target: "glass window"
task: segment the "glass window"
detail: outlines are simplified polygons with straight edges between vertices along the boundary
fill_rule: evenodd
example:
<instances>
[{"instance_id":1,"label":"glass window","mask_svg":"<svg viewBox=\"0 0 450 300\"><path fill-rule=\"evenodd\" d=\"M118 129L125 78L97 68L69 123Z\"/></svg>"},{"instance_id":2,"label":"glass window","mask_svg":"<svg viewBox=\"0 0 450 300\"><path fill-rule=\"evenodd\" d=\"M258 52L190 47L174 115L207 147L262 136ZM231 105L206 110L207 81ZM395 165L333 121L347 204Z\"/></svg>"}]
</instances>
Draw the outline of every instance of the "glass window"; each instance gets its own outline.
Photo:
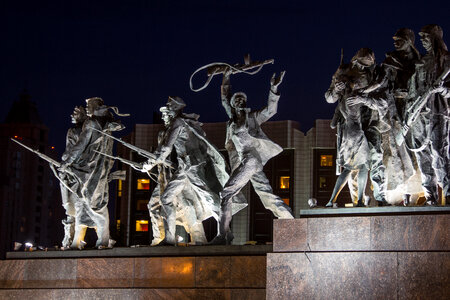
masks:
<instances>
[{"instance_id":1,"label":"glass window","mask_svg":"<svg viewBox=\"0 0 450 300\"><path fill-rule=\"evenodd\" d=\"M121 224L120 219L119 219L117 220L116 221L116 227L117 231L120 231L120 222Z\"/></svg>"},{"instance_id":2,"label":"glass window","mask_svg":"<svg viewBox=\"0 0 450 300\"><path fill-rule=\"evenodd\" d=\"M137 182L137 189L140 190L149 190L150 188L150 179L146 178L148 179L138 179Z\"/></svg>"},{"instance_id":3,"label":"glass window","mask_svg":"<svg viewBox=\"0 0 450 300\"><path fill-rule=\"evenodd\" d=\"M117 192L117 196L120 197L122 196L122 180L118 180Z\"/></svg>"},{"instance_id":4,"label":"glass window","mask_svg":"<svg viewBox=\"0 0 450 300\"><path fill-rule=\"evenodd\" d=\"M323 176L319 177L319 187L320 189L324 189L327 188L327 182L326 177L321 177Z\"/></svg>"},{"instance_id":5,"label":"glass window","mask_svg":"<svg viewBox=\"0 0 450 300\"><path fill-rule=\"evenodd\" d=\"M136 220L136 232L147 232L148 230L148 220Z\"/></svg>"},{"instance_id":6,"label":"glass window","mask_svg":"<svg viewBox=\"0 0 450 300\"><path fill-rule=\"evenodd\" d=\"M280 176L280 182L279 180L280 185L280 189L289 189L289 184L290 176Z\"/></svg>"},{"instance_id":7,"label":"glass window","mask_svg":"<svg viewBox=\"0 0 450 300\"><path fill-rule=\"evenodd\" d=\"M140 199L136 201L136 210L140 211L144 211L148 209L147 205L149 201L148 199Z\"/></svg>"},{"instance_id":8,"label":"glass window","mask_svg":"<svg viewBox=\"0 0 450 300\"><path fill-rule=\"evenodd\" d=\"M327 167L332 167L333 165L333 155L321 155L320 158L320 166Z\"/></svg>"},{"instance_id":9,"label":"glass window","mask_svg":"<svg viewBox=\"0 0 450 300\"><path fill-rule=\"evenodd\" d=\"M285 203L285 204L289 206L289 202L291 202L289 200L291 199L287 198L282 198L282 199Z\"/></svg>"}]
</instances>

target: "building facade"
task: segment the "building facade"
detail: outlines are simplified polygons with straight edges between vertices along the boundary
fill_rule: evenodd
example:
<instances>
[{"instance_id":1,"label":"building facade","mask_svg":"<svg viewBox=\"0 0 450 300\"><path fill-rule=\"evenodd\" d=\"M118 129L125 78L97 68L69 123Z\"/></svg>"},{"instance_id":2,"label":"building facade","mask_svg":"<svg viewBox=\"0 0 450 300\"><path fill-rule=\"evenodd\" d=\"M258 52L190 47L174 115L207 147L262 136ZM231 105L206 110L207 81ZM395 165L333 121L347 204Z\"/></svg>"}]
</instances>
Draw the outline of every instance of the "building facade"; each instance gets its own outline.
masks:
<instances>
[{"instance_id":1,"label":"building facade","mask_svg":"<svg viewBox=\"0 0 450 300\"><path fill-rule=\"evenodd\" d=\"M25 92L19 96L19 100L15 101L4 122L0 124L0 195L1 199L0 208L0 243L2 256L13 249L14 242L24 243L29 242L35 245L52 246L60 243L57 237L62 238L61 211L61 203L59 191L59 183L52 173L47 163L31 152L10 140L14 138L34 149L38 149L42 153L54 158L56 153L48 143L48 129L41 121L35 103L31 101L31 97Z\"/></svg>"}]
</instances>

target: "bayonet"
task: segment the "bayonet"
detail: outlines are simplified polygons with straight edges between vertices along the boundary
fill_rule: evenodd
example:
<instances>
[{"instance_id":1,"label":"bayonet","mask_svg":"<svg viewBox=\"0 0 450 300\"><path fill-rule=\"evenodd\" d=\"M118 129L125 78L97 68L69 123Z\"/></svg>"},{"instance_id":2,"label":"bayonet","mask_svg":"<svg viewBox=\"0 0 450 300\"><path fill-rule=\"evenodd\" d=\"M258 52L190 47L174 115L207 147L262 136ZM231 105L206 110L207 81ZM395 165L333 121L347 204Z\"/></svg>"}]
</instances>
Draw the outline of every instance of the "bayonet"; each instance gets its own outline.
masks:
<instances>
[{"instance_id":1,"label":"bayonet","mask_svg":"<svg viewBox=\"0 0 450 300\"><path fill-rule=\"evenodd\" d=\"M119 138L117 138L109 134L95 128L91 127L88 127L100 133L117 141L126 147L134 151L140 155L154 161L158 158L156 155L148 151L126 142ZM173 164L169 161L165 161L164 160L163 165L170 168L173 168Z\"/></svg>"},{"instance_id":2,"label":"bayonet","mask_svg":"<svg viewBox=\"0 0 450 300\"><path fill-rule=\"evenodd\" d=\"M58 168L62 167L61 166L61 163L42 153L37 150L31 148L22 143L15 139L12 138L10 139L23 147L28 150L36 154L42 159L48 162L52 165ZM52 168L53 173L64 186L66 188L73 193L76 194L57 174L55 170ZM71 171L67 169L66 168L65 173L66 173L76 178L78 177Z\"/></svg>"},{"instance_id":3,"label":"bayonet","mask_svg":"<svg viewBox=\"0 0 450 300\"><path fill-rule=\"evenodd\" d=\"M130 166L134 169L140 171L142 171L143 167L143 165L142 163L138 163L133 161L122 158L122 157L110 155L96 150L93 151L109 158L116 160L118 160Z\"/></svg>"}]
</instances>

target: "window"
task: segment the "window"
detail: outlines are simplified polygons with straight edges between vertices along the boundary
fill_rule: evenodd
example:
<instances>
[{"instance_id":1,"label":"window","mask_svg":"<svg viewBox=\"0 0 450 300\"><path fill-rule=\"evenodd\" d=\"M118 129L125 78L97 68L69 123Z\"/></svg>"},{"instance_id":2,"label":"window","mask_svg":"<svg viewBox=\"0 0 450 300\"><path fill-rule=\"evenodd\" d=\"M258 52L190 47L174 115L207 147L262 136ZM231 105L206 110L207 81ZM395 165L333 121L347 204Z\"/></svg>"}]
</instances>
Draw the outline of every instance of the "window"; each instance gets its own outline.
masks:
<instances>
[{"instance_id":1,"label":"window","mask_svg":"<svg viewBox=\"0 0 450 300\"><path fill-rule=\"evenodd\" d=\"M136 210L141 211L146 211L148 209L147 205L149 201L148 199L140 199L136 201Z\"/></svg>"},{"instance_id":2,"label":"window","mask_svg":"<svg viewBox=\"0 0 450 300\"><path fill-rule=\"evenodd\" d=\"M290 176L280 176L280 177L279 183L280 189L289 189L289 186Z\"/></svg>"},{"instance_id":3,"label":"window","mask_svg":"<svg viewBox=\"0 0 450 300\"><path fill-rule=\"evenodd\" d=\"M285 204L289 206L289 200L291 199L287 198L282 198L282 200L283 200Z\"/></svg>"},{"instance_id":4,"label":"window","mask_svg":"<svg viewBox=\"0 0 450 300\"><path fill-rule=\"evenodd\" d=\"M148 230L148 220L136 220L136 232L147 232Z\"/></svg>"},{"instance_id":5,"label":"window","mask_svg":"<svg viewBox=\"0 0 450 300\"><path fill-rule=\"evenodd\" d=\"M327 188L327 182L326 177L320 176L319 179L319 189L323 189Z\"/></svg>"},{"instance_id":6,"label":"window","mask_svg":"<svg viewBox=\"0 0 450 300\"><path fill-rule=\"evenodd\" d=\"M120 223L121 223L120 219L118 220L116 220L116 227L117 231L120 231Z\"/></svg>"},{"instance_id":7,"label":"window","mask_svg":"<svg viewBox=\"0 0 450 300\"><path fill-rule=\"evenodd\" d=\"M122 180L118 180L117 192L117 196L120 197L122 196Z\"/></svg>"},{"instance_id":8,"label":"window","mask_svg":"<svg viewBox=\"0 0 450 300\"><path fill-rule=\"evenodd\" d=\"M137 182L137 189L140 190L149 190L150 188L150 179L146 178L148 179L138 179Z\"/></svg>"},{"instance_id":9,"label":"window","mask_svg":"<svg viewBox=\"0 0 450 300\"><path fill-rule=\"evenodd\" d=\"M333 165L333 155L321 155L320 158L320 166L323 167L332 167Z\"/></svg>"}]
</instances>

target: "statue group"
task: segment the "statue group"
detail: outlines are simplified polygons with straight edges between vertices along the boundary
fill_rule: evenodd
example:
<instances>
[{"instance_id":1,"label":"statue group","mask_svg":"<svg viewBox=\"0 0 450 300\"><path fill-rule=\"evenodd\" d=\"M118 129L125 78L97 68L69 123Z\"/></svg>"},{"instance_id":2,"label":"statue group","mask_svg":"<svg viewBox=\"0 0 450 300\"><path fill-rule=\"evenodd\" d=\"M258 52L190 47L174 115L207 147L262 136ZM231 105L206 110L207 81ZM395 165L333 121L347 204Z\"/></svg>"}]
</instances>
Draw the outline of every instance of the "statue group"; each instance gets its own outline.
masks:
<instances>
[{"instance_id":1,"label":"statue group","mask_svg":"<svg viewBox=\"0 0 450 300\"><path fill-rule=\"evenodd\" d=\"M114 243L109 234L108 199L108 181L125 176L122 172L110 173L115 158L146 174L157 183L148 204L153 234L152 245L177 245L176 226L181 224L190 236L191 244L200 245L206 244L219 245L231 244L233 237L230 226L233 215L248 205L240 190L250 182L264 206L278 218L292 219L292 210L275 194L263 170L266 162L281 152L282 148L270 140L261 129L261 125L276 114L280 97L278 90L286 72L271 78L267 106L255 111L247 107L247 95L242 92L231 93L230 77L237 73L255 74L273 60L251 63L247 56L244 65L232 65L215 62L196 71L207 69L209 78L205 85L197 91L206 87L214 75L222 75L221 102L228 117L225 146L229 158L228 162L208 140L197 115L184 113L186 103L179 97L169 97L167 103L160 108L164 129L158 134L158 148L152 153L114 137L111 133L125 128L114 116L126 116L119 113L117 108L105 105L102 99L97 97L86 99L86 107L76 106L72 115L73 127L67 132L66 147L60 164L47 158L61 183L62 202L67 215L63 222L65 234L62 244L64 249L83 249L86 228L95 228L98 237L96 248L112 247ZM419 34L426 54L421 56L414 45L415 36L411 29L402 28L394 36L395 51L386 54L384 62L377 66L373 50L366 48L360 49L347 65L342 62L332 79L331 85L325 95L326 101L337 104L331 126L337 129L337 163L339 175L328 205L332 207L344 185L348 184L356 206L367 206L367 183L370 178L374 199L381 205L396 203L398 196L405 203L411 202L422 191L425 195L427 204L436 205L439 198L438 185L449 202L449 110L450 86L447 78L450 71L450 57L443 39L442 29L436 25L426 25ZM114 139L147 159L144 164L113 156L112 152ZM217 221L218 233L211 241L207 242L202 221L212 217Z\"/></svg>"},{"instance_id":2,"label":"statue group","mask_svg":"<svg viewBox=\"0 0 450 300\"><path fill-rule=\"evenodd\" d=\"M437 25L427 25L422 28L419 34L425 53L422 57L414 45L415 37L413 30L405 28L398 30L393 37L395 51L387 53L384 62L377 66L373 50L366 48L360 49L354 56L349 64L341 64L332 79L331 86L324 95L328 103L338 103L331 125L337 129L337 164L341 170L328 205L332 206L342 188L348 184L354 202L359 206L364 206L366 187L369 177L373 191L373 196L379 205L394 204L402 201L406 205L416 202L420 194L424 193L427 205L438 205L438 185L442 190L443 197L450 202L449 177L450 168L449 149L449 110L450 86L448 76L450 69L450 55L444 42L442 29Z\"/></svg>"},{"instance_id":3,"label":"statue group","mask_svg":"<svg viewBox=\"0 0 450 300\"><path fill-rule=\"evenodd\" d=\"M63 243L63 249L81 249L85 246L84 238L87 228L95 228L98 237L96 247L101 248L112 247L113 243L109 236L108 199L108 182L118 176L110 173L115 158L146 174L157 182L148 204L153 234L152 246L159 245L176 245L178 241L175 233L177 225L182 225L190 237L190 244L201 245L205 244L218 245L230 244L233 239L230 224L233 215L247 206L247 202L240 190L250 181L265 207L270 210L279 218L293 218L292 212L282 199L274 194L268 180L263 171L263 167L269 159L281 152L282 148L270 140L261 129L260 125L276 114L279 97L278 88L284 78L284 72L271 78L269 97L267 106L257 111L251 111L247 106L247 96L242 92L231 94L230 75L237 72L235 67L223 67L222 103L226 112L230 119L227 126L226 145L230 159L229 164L216 148L208 141L197 114L184 114L185 102L179 97L169 97L167 103L160 110L165 128L158 134L158 148L152 153L111 136L111 132L123 129L122 124L113 118L113 112L117 115L121 116L115 107L106 106L101 98L88 98L86 108L79 106L75 108L71 118L74 125L67 133L66 148L56 174L60 180L63 203L67 217L63 221L65 232ZM112 151L114 138L144 157L148 160L142 164L113 156ZM208 242L206 238L202 221L212 217L218 222L218 232L216 237ZM156 169L158 173L156 177L151 171Z\"/></svg>"}]
</instances>

